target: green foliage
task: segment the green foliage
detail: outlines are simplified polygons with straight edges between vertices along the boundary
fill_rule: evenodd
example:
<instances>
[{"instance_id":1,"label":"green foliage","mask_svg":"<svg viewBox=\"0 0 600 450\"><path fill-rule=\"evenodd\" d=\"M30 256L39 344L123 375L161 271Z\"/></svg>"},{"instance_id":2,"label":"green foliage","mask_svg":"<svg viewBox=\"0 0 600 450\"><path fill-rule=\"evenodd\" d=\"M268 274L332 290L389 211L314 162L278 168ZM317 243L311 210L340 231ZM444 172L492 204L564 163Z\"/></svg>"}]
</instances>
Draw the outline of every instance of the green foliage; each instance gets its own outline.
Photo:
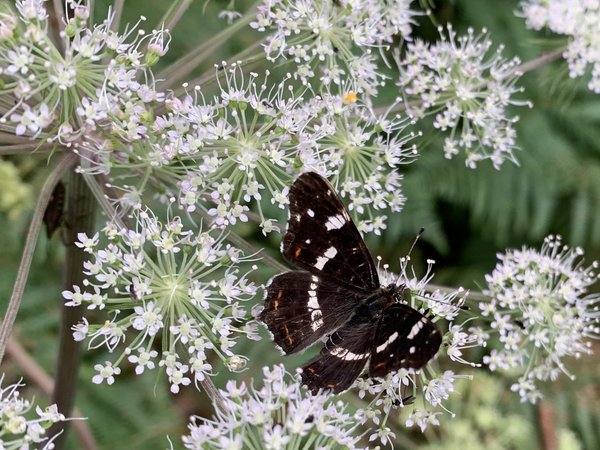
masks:
<instances>
[{"instance_id":1,"label":"green foliage","mask_svg":"<svg viewBox=\"0 0 600 450\"><path fill-rule=\"evenodd\" d=\"M7 215L9 219L14 220L23 214L30 206L32 202L32 191L31 186L23 182L19 169L10 161L0 159L0 212Z\"/></svg>"},{"instance_id":2,"label":"green foliage","mask_svg":"<svg viewBox=\"0 0 600 450\"><path fill-rule=\"evenodd\" d=\"M482 374L477 374L474 382L464 382L459 384L460 395L455 397L448 407L456 414L455 420L442 425L439 436L431 437L430 444L421 447L426 450L472 450L484 448L491 450L533 450L541 447L539 434L536 423L541 420L535 407L518 403L517 399L508 394L508 387L500 378ZM578 450L583 448L582 444L575 433L565 426L569 425L563 420L556 420L551 431L559 449L570 450Z\"/></svg>"}]
</instances>

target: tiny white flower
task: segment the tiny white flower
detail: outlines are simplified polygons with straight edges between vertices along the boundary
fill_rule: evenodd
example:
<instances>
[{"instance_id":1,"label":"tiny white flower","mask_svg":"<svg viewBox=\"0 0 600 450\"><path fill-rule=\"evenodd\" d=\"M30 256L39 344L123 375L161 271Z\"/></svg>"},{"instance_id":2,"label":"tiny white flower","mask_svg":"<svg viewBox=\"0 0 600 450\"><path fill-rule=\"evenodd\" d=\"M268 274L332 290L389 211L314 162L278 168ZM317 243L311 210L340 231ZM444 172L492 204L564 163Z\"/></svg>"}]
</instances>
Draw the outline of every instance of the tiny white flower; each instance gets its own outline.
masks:
<instances>
[{"instance_id":1,"label":"tiny white flower","mask_svg":"<svg viewBox=\"0 0 600 450\"><path fill-rule=\"evenodd\" d=\"M113 384L115 380L114 376L120 374L121 370L119 367L113 367L112 362L106 361L105 365L99 364L94 365L94 369L98 372L92 379L92 382L96 384L101 384L104 380L109 385Z\"/></svg>"},{"instance_id":2,"label":"tiny white flower","mask_svg":"<svg viewBox=\"0 0 600 450\"><path fill-rule=\"evenodd\" d=\"M99 242L99 233L97 232L90 238L84 233L78 233L77 236L78 241L75 242L75 245L79 248L83 249L84 252L91 253L95 249Z\"/></svg>"}]
</instances>

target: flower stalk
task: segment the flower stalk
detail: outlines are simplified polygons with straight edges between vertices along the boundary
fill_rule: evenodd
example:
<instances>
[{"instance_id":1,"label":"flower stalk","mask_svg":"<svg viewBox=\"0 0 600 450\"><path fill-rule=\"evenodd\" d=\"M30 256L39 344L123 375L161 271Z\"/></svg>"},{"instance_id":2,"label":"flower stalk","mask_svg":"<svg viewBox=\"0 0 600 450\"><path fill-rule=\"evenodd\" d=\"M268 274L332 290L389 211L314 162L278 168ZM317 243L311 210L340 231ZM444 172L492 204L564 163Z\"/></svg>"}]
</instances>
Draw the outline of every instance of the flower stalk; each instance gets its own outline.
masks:
<instances>
[{"instance_id":1,"label":"flower stalk","mask_svg":"<svg viewBox=\"0 0 600 450\"><path fill-rule=\"evenodd\" d=\"M83 287L84 276L82 269L86 255L80 248L75 245L79 233L92 233L95 225L96 202L83 177L79 174L72 172L69 177L67 185L67 207L65 212L64 229L65 260L63 278L63 285L65 289L74 286ZM59 411L66 416L70 416L73 408L78 382L81 351L81 343L73 340L71 330L74 325L80 320L83 307L69 308L64 306L60 308L61 313L60 326L59 349L56 362L54 391L52 400L57 406ZM56 436L54 442L58 450L63 448L69 422L58 422L50 430L50 436Z\"/></svg>"}]
</instances>

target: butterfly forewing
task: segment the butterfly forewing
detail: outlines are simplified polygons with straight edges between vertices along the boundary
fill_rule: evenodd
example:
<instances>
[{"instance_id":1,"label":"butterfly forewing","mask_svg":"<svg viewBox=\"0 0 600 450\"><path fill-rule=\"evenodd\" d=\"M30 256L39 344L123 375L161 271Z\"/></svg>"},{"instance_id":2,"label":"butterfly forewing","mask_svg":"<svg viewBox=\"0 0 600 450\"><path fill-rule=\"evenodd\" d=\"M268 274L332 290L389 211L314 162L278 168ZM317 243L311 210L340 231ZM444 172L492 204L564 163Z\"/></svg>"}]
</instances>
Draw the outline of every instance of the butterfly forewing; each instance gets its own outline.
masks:
<instances>
[{"instance_id":1,"label":"butterfly forewing","mask_svg":"<svg viewBox=\"0 0 600 450\"><path fill-rule=\"evenodd\" d=\"M285 257L295 265L312 273L335 280L339 284L361 292L369 292L379 287L379 281L375 265L361 236L340 199L329 182L318 174L309 172L301 175L290 188L289 198L290 202L290 215L287 231L282 242L282 251Z\"/></svg>"},{"instance_id":2,"label":"butterfly forewing","mask_svg":"<svg viewBox=\"0 0 600 450\"><path fill-rule=\"evenodd\" d=\"M416 310L405 304L397 303L384 309L378 325L373 345L369 367L369 376L374 377L382 377L393 371L403 368L407 369L411 368L417 370L426 365L431 358L437 353L442 341L440 333L432 322L425 316Z\"/></svg>"},{"instance_id":3,"label":"butterfly forewing","mask_svg":"<svg viewBox=\"0 0 600 450\"><path fill-rule=\"evenodd\" d=\"M286 353L292 353L307 347L323 336L332 332L349 320L359 302L357 294L335 283L305 271L292 271L278 275L272 279L267 288L264 308L259 318L266 324L273 335L275 343Z\"/></svg>"},{"instance_id":4,"label":"butterfly forewing","mask_svg":"<svg viewBox=\"0 0 600 450\"><path fill-rule=\"evenodd\" d=\"M322 389L339 393L349 389L363 370L368 360L374 340L373 322L369 316L355 315L353 319L344 326L330 336L319 356L302 368L302 375L303 383L314 393Z\"/></svg>"}]
</instances>

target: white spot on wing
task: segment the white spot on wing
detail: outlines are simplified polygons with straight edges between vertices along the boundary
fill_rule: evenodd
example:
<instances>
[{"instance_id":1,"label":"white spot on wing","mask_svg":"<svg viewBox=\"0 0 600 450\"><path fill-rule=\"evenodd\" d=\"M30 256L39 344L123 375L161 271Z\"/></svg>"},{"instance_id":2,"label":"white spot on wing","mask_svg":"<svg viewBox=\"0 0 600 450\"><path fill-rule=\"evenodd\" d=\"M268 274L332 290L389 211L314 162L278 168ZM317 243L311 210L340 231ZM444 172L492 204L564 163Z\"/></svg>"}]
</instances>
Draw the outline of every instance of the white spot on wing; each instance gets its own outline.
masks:
<instances>
[{"instance_id":1,"label":"white spot on wing","mask_svg":"<svg viewBox=\"0 0 600 450\"><path fill-rule=\"evenodd\" d=\"M329 230L338 229L342 228L345 224L346 223L346 219L343 214L337 214L339 215L329 217L326 223L325 224L326 229L329 231Z\"/></svg>"},{"instance_id":2,"label":"white spot on wing","mask_svg":"<svg viewBox=\"0 0 600 450\"><path fill-rule=\"evenodd\" d=\"M376 352L379 353L383 351L393 342L397 339L399 335L398 332L395 332L389 336L387 340L376 348Z\"/></svg>"},{"instance_id":3,"label":"white spot on wing","mask_svg":"<svg viewBox=\"0 0 600 450\"><path fill-rule=\"evenodd\" d=\"M308 209L307 212L308 216L313 217L315 216L315 212L311 209Z\"/></svg>"},{"instance_id":4,"label":"white spot on wing","mask_svg":"<svg viewBox=\"0 0 600 450\"><path fill-rule=\"evenodd\" d=\"M322 314L320 309L316 310L311 313L311 327L313 331L315 331L322 327L324 323L322 319Z\"/></svg>"},{"instance_id":5,"label":"white spot on wing","mask_svg":"<svg viewBox=\"0 0 600 450\"><path fill-rule=\"evenodd\" d=\"M412 339L418 334L428 320L427 318L423 317L411 328L411 329L408 335L407 334L407 339L411 340Z\"/></svg>"},{"instance_id":6,"label":"white spot on wing","mask_svg":"<svg viewBox=\"0 0 600 450\"><path fill-rule=\"evenodd\" d=\"M325 252L324 256L325 256L330 259L336 256L338 252L336 248L335 247L331 247Z\"/></svg>"},{"instance_id":7,"label":"white spot on wing","mask_svg":"<svg viewBox=\"0 0 600 450\"><path fill-rule=\"evenodd\" d=\"M312 310L311 313L311 327L314 332L324 325L322 318L322 312L320 308L316 294L316 283L310 283L311 290L308 291L309 296L308 305L307 303L308 308Z\"/></svg>"},{"instance_id":8,"label":"white spot on wing","mask_svg":"<svg viewBox=\"0 0 600 450\"><path fill-rule=\"evenodd\" d=\"M327 250L323 255L323 256L318 257L316 263L315 261L314 267L319 270L322 270L327 262L338 254L337 249L334 248L336 247L331 247L327 249Z\"/></svg>"},{"instance_id":9,"label":"white spot on wing","mask_svg":"<svg viewBox=\"0 0 600 450\"><path fill-rule=\"evenodd\" d=\"M318 270L322 270L329 258L322 256L323 257L318 257L316 263L315 261L314 267L318 269Z\"/></svg>"},{"instance_id":10,"label":"white spot on wing","mask_svg":"<svg viewBox=\"0 0 600 450\"><path fill-rule=\"evenodd\" d=\"M368 353L362 354L358 354L351 352L344 348L340 347L336 347L329 352L334 356L344 360L357 360L366 359L369 355Z\"/></svg>"}]
</instances>

